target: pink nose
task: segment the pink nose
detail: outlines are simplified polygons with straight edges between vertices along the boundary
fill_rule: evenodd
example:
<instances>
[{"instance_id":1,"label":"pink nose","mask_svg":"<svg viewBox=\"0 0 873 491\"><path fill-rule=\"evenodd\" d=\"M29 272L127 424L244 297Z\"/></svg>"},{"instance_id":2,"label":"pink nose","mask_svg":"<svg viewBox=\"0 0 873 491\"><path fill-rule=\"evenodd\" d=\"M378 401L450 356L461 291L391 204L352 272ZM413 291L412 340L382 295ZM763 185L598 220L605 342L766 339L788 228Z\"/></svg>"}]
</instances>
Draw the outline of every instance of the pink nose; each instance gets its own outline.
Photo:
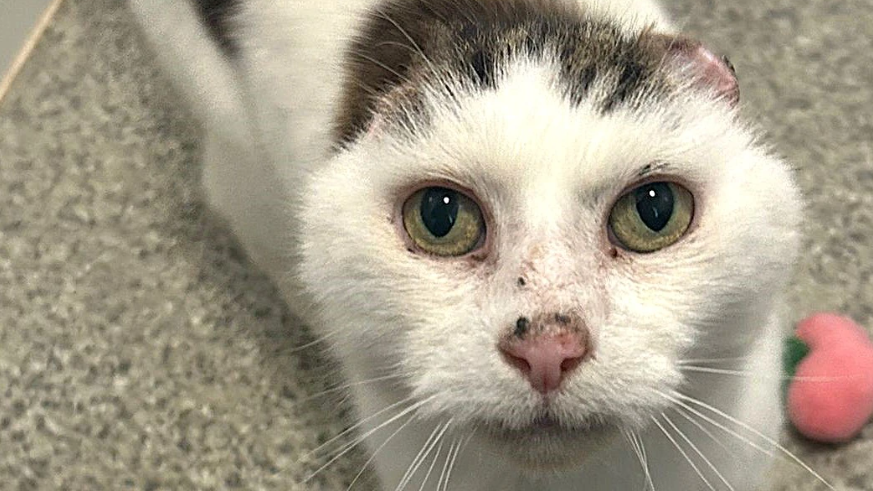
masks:
<instances>
[{"instance_id":1,"label":"pink nose","mask_svg":"<svg viewBox=\"0 0 873 491\"><path fill-rule=\"evenodd\" d=\"M508 362L519 369L536 391L545 394L557 390L566 376L582 362L587 352L585 336L579 333L571 332L565 332L559 334L534 336L500 343L499 349Z\"/></svg>"}]
</instances>

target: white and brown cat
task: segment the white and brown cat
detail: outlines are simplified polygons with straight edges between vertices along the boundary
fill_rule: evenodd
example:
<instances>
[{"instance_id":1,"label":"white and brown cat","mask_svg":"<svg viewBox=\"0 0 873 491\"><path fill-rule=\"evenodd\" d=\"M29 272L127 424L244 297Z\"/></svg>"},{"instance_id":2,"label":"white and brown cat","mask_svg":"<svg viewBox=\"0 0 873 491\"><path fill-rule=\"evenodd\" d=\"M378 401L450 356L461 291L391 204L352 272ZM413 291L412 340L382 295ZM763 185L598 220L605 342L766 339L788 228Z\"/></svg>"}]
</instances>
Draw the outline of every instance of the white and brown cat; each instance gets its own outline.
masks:
<instances>
[{"instance_id":1,"label":"white and brown cat","mask_svg":"<svg viewBox=\"0 0 873 491\"><path fill-rule=\"evenodd\" d=\"M131 0L145 31L206 128L204 184L209 203L228 220L255 262L274 277L288 301L328 343L342 364L359 419L358 434L368 447L383 490L534 491L757 489L779 431L780 294L796 256L801 203L787 166L765 148L738 115L738 85L731 65L698 43L675 33L657 5L647 0ZM718 376L705 370L717 361L719 370L756 376Z\"/></svg>"}]
</instances>

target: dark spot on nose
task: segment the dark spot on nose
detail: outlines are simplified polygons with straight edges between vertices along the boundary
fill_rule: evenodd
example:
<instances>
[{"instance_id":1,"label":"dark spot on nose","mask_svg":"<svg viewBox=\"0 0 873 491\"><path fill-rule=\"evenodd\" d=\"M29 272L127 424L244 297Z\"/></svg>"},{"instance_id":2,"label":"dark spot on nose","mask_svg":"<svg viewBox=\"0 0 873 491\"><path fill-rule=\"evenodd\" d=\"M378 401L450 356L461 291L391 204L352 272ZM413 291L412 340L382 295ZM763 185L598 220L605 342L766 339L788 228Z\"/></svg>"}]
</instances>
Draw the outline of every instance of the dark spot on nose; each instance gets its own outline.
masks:
<instances>
[{"instance_id":1,"label":"dark spot on nose","mask_svg":"<svg viewBox=\"0 0 873 491\"><path fill-rule=\"evenodd\" d=\"M520 338L523 337L528 330L530 322L528 318L524 317L519 317L516 322L516 326L514 331L514 335Z\"/></svg>"},{"instance_id":2,"label":"dark spot on nose","mask_svg":"<svg viewBox=\"0 0 873 491\"><path fill-rule=\"evenodd\" d=\"M555 315L555 321L560 324L565 326L571 323L571 318L568 316L563 314L557 313Z\"/></svg>"},{"instance_id":3,"label":"dark spot on nose","mask_svg":"<svg viewBox=\"0 0 873 491\"><path fill-rule=\"evenodd\" d=\"M519 277L517 280L517 283L519 287L524 287L526 284L526 282L524 278L523 277Z\"/></svg>"}]
</instances>

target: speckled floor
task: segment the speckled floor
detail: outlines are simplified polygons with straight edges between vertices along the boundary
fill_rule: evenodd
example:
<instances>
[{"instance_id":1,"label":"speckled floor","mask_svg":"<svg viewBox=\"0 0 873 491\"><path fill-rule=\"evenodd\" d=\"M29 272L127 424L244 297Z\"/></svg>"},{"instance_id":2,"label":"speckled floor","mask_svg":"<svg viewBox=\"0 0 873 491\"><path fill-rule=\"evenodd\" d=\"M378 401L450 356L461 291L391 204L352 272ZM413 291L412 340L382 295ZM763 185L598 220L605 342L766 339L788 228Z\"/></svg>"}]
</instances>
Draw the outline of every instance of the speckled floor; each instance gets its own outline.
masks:
<instances>
[{"instance_id":1,"label":"speckled floor","mask_svg":"<svg viewBox=\"0 0 873 491\"><path fill-rule=\"evenodd\" d=\"M336 399L305 399L333 383L333 366L314 349L294 350L309 341L262 274L247 263L225 228L197 203L198 133L154 66L122 3L111 0L67 0L0 108L0 490L340 489L364 462L353 452L306 485L298 483L326 459L306 454L343 427ZM873 101L873 0L674 0L667 4L691 33L729 55L739 70L746 114L762 125L777 149L794 162L809 203L804 254L790 296L795 318L823 308L845 312L873 328ZM873 490L873 428L870 424L860 439L840 447L811 446L786 431L785 444L841 490ZM773 490L825 490L801 469L782 462L773 474Z\"/></svg>"}]
</instances>

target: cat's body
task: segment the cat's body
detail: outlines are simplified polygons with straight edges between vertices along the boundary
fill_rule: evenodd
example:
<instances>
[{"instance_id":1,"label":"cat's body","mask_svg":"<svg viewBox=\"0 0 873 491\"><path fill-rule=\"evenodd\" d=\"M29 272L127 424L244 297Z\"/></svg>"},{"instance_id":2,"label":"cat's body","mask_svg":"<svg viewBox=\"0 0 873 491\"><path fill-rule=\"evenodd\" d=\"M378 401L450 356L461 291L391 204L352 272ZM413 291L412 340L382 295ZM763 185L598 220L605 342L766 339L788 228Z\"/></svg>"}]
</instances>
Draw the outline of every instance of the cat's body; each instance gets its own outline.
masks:
<instances>
[{"instance_id":1,"label":"cat's body","mask_svg":"<svg viewBox=\"0 0 873 491\"><path fill-rule=\"evenodd\" d=\"M228 0L198 4L226 9L204 24L194 3L178 0L132 0L134 8L168 68L203 119L206 131L204 185L209 203L227 219L255 262L274 277L288 300L329 343L342 364L383 489L394 489L414 467L405 489L556 491L644 489L648 478L626 434L639 435L655 490L756 489L769 459L759 450L779 434L780 292L796 253L800 198L783 164L756 146L753 134L736 120L734 81L722 62L697 45L673 36L658 7L649 1L471 0ZM693 220L676 243L644 255L618 247L608 218L624 192L654 180L679 183L694 196ZM481 207L482 239L457 257L435 257L410 239L405 204L414 191L426 186L446 186L467 194ZM561 363L557 381L529 374L552 362L555 331L581 343L571 369ZM730 357L714 366L752 376L728 376L683 369L683 362ZM757 430L741 426L673 391L716 407ZM546 362L520 350L546 339Z\"/></svg>"}]
</instances>

